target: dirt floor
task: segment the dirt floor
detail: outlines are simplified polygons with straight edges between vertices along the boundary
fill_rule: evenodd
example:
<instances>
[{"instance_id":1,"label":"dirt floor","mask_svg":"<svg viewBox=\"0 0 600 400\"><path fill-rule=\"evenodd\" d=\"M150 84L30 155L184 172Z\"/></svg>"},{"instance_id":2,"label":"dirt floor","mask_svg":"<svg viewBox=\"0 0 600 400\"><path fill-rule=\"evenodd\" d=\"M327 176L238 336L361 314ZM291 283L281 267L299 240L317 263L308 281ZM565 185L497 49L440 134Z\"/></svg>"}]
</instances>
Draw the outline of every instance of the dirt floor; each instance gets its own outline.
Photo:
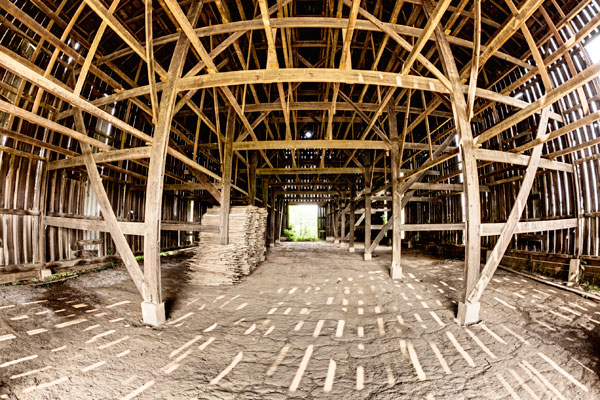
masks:
<instances>
[{"instance_id":1,"label":"dirt floor","mask_svg":"<svg viewBox=\"0 0 600 400\"><path fill-rule=\"evenodd\" d=\"M0 398L19 399L279 399L283 398L382 399L420 398L431 399L530 398L589 399L600 398L598 372L600 309L597 303L504 271L498 271L482 300L482 323L466 328L458 326L453 317L462 286L462 261L436 259L414 252L403 253L404 278L393 282L388 275L390 249L379 250L372 261L363 261L360 247L355 254L330 243L286 243L270 250L266 261L240 285L225 287L199 287L186 284L185 254L163 260L163 291L169 307L168 323L156 329L141 325L140 298L124 268L92 273L45 287L20 286L0 287Z\"/></svg>"}]
</instances>

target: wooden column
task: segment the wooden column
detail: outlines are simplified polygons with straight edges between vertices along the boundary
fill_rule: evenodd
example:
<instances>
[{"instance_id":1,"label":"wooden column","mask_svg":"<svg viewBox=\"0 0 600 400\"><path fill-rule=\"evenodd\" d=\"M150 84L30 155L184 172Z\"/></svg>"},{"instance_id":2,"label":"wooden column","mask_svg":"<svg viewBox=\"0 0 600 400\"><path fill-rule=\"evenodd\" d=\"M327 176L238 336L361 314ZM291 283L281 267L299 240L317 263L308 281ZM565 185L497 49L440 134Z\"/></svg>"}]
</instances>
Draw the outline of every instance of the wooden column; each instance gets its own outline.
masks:
<instances>
[{"instance_id":1,"label":"wooden column","mask_svg":"<svg viewBox=\"0 0 600 400\"><path fill-rule=\"evenodd\" d=\"M351 253L355 251L354 239L355 233L355 212L356 208L355 191L355 186L356 185L352 184L350 192L350 203L349 226L349 244L348 248Z\"/></svg>"},{"instance_id":2,"label":"wooden column","mask_svg":"<svg viewBox=\"0 0 600 400\"><path fill-rule=\"evenodd\" d=\"M162 199L167 150L169 141L171 124L177 93L176 83L181 75L188 48L188 41L185 34L181 33L176 44L162 92L157 124L155 128L149 164L146 193L145 216L146 231L144 237L144 301L142 305L143 322L157 326L165 322L166 318L164 304L161 291L160 256L160 229L162 209ZM194 25L198 17L200 8L198 3L191 6L190 13L191 20Z\"/></svg>"},{"instance_id":3,"label":"wooden column","mask_svg":"<svg viewBox=\"0 0 600 400\"><path fill-rule=\"evenodd\" d=\"M455 60L443 29L439 25L435 30L438 48L446 73L452 85L450 95L455 124L459 138L459 144L461 152L464 183L464 189L466 201L465 230L465 262L463 284L464 284L463 299L459 304L457 319L461 325L477 322L479 317L480 302L468 302L467 297L473 290L479 278L481 259L481 253L480 230L481 226L479 182L477 163L475 155L475 148L471 126L468 116L467 106ZM429 0L425 0L424 6L433 9Z\"/></svg>"},{"instance_id":4,"label":"wooden column","mask_svg":"<svg viewBox=\"0 0 600 400\"><path fill-rule=\"evenodd\" d=\"M365 201L364 205L365 213L364 211L365 227L364 232L365 236L364 241L364 260L371 260L372 255L368 251L371 244L371 234L372 212L372 198L371 194L372 186L372 169L370 161L370 157L366 157L365 160L366 161L365 166L368 167L365 171L364 182L364 197Z\"/></svg>"},{"instance_id":5,"label":"wooden column","mask_svg":"<svg viewBox=\"0 0 600 400\"><path fill-rule=\"evenodd\" d=\"M340 247L344 247L346 246L345 239L345 231L346 219L344 210L345 206L344 198L344 194L342 193L341 197L340 206Z\"/></svg>"},{"instance_id":6,"label":"wooden column","mask_svg":"<svg viewBox=\"0 0 600 400\"><path fill-rule=\"evenodd\" d=\"M268 183L268 179L262 179L262 205L267 211L267 213L269 208L268 206L269 202L268 193L268 188L269 184ZM269 221L268 217L265 222L267 226L265 228L265 248L269 247L269 226L268 219Z\"/></svg>"},{"instance_id":7,"label":"wooden column","mask_svg":"<svg viewBox=\"0 0 600 400\"><path fill-rule=\"evenodd\" d=\"M396 113L392 102L388 107L389 134L392 145L390 150L391 166L392 192L392 260L390 272L392 279L398 279L402 277L401 256L401 226L402 194L400 191L400 181L399 183L401 163L400 144L398 134Z\"/></svg>"},{"instance_id":8,"label":"wooden column","mask_svg":"<svg viewBox=\"0 0 600 400\"><path fill-rule=\"evenodd\" d=\"M285 200L281 199L278 201L278 205L277 207L278 211L278 215L276 240L276 244L279 244L281 240L281 234L283 227L283 216L284 210L283 212L284 205L284 201Z\"/></svg>"},{"instance_id":9,"label":"wooden column","mask_svg":"<svg viewBox=\"0 0 600 400\"><path fill-rule=\"evenodd\" d=\"M233 140L235 124L235 114L231 108L229 108L227 118L226 134L223 152L223 158L222 162L223 168L221 197L220 202L221 210L220 233L220 241L223 246L229 244L229 218L230 206L231 184L233 162Z\"/></svg>"},{"instance_id":10,"label":"wooden column","mask_svg":"<svg viewBox=\"0 0 600 400\"><path fill-rule=\"evenodd\" d=\"M255 205L256 189L256 170L258 162L258 156L256 151L252 151L250 155L250 164L248 170L248 205Z\"/></svg>"},{"instance_id":11,"label":"wooden column","mask_svg":"<svg viewBox=\"0 0 600 400\"><path fill-rule=\"evenodd\" d=\"M332 224L334 239L334 244L339 244L338 228L339 204L339 198L340 197L336 196L333 204L332 211Z\"/></svg>"},{"instance_id":12,"label":"wooden column","mask_svg":"<svg viewBox=\"0 0 600 400\"><path fill-rule=\"evenodd\" d=\"M271 192L271 203L270 218L271 224L270 229L271 227L270 247L275 247L276 235L276 222L277 218L276 217L277 213L276 204L276 197L273 192L272 194Z\"/></svg>"},{"instance_id":13,"label":"wooden column","mask_svg":"<svg viewBox=\"0 0 600 400\"><path fill-rule=\"evenodd\" d=\"M269 202L268 196L268 192L269 180L267 179L262 179L262 205L264 208L268 208L268 200Z\"/></svg>"}]
</instances>

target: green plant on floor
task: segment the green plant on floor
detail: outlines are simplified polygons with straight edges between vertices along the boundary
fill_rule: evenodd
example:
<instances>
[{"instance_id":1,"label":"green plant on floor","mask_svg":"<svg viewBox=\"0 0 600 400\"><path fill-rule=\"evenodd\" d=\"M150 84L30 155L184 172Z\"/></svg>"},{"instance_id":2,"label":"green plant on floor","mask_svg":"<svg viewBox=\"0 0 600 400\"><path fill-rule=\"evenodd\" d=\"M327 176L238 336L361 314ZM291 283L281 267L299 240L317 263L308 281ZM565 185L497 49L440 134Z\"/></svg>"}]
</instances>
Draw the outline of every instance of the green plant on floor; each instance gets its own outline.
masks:
<instances>
[{"instance_id":1,"label":"green plant on floor","mask_svg":"<svg viewBox=\"0 0 600 400\"><path fill-rule=\"evenodd\" d=\"M297 229L291 223L288 229L284 229L283 233L288 241L294 242L307 241L317 241L320 239L314 236L307 227L302 226Z\"/></svg>"},{"instance_id":2,"label":"green plant on floor","mask_svg":"<svg viewBox=\"0 0 600 400\"><path fill-rule=\"evenodd\" d=\"M381 216L382 223L383 225L387 224L388 220L387 215L386 216L385 214ZM386 232L384 237L388 238L387 237L388 233Z\"/></svg>"}]
</instances>

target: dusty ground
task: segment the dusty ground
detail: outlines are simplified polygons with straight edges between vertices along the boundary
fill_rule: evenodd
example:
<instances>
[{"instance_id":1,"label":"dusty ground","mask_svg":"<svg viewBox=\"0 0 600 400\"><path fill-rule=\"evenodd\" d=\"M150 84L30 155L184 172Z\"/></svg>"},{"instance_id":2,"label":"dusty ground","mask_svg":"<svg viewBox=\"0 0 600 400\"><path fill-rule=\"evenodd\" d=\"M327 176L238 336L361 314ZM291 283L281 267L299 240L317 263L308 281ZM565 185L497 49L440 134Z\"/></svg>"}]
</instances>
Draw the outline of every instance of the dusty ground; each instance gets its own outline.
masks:
<instances>
[{"instance_id":1,"label":"dusty ground","mask_svg":"<svg viewBox=\"0 0 600 400\"><path fill-rule=\"evenodd\" d=\"M371 262L363 262L360 248L356 254L328 243L288 243L271 250L266 261L240 285L233 287L196 287L186 284L186 271L181 266L182 256L164 261L163 283L170 310L168 324L156 330L140 325L140 299L124 268L90 274L45 288L25 287L0 287L0 398L39 399L197 398L201 399L358 398L381 399L420 398L457 399L467 398L534 398L589 399L600 398L598 371L600 308L597 303L500 270L482 300L482 323L467 329L456 325L453 312L461 290L462 262L435 259L416 253L403 253L404 279L393 282L387 275L390 252L382 249Z\"/></svg>"}]
</instances>

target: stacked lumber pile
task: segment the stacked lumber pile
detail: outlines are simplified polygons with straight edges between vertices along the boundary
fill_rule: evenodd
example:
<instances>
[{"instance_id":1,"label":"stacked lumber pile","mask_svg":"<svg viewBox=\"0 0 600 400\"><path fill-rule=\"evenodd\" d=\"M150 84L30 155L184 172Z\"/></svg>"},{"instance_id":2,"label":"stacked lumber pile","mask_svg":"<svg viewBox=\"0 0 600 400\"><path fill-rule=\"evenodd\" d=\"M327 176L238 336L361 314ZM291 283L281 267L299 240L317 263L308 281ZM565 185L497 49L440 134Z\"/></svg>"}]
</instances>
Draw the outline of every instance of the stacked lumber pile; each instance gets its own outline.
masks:
<instances>
[{"instance_id":1,"label":"stacked lumber pile","mask_svg":"<svg viewBox=\"0 0 600 400\"><path fill-rule=\"evenodd\" d=\"M203 285L218 285L233 284L239 282L243 276L250 274L265 258L265 237L267 214L266 209L253 206L239 206L230 208L229 223L229 245L220 245L220 223L221 211L219 207L214 207L210 209L203 215L199 237L199 244L189 262L189 267L191 271L191 283Z\"/></svg>"}]
</instances>

